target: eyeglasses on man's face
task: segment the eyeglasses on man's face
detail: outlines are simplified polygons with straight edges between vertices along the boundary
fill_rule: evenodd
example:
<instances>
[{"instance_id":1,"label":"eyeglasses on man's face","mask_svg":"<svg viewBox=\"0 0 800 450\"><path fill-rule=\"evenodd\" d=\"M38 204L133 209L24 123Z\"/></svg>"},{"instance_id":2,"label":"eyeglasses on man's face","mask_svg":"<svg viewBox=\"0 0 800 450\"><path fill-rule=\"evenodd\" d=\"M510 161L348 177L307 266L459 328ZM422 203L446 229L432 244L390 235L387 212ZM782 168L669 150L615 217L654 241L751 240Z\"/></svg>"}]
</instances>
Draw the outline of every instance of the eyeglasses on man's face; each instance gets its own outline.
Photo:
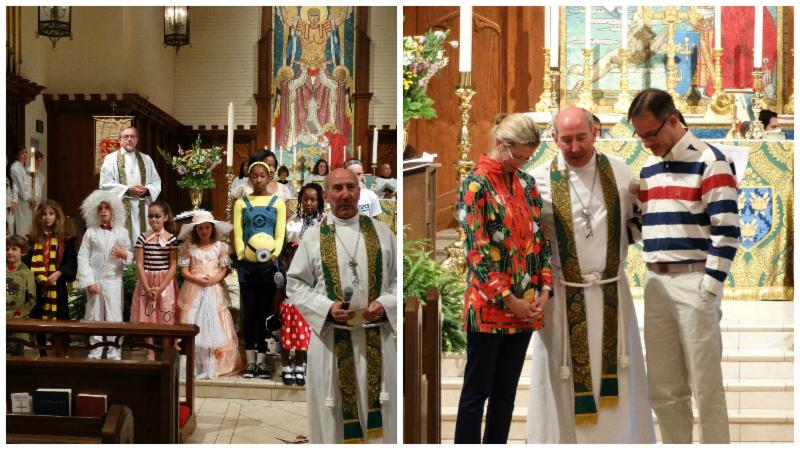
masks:
<instances>
[{"instance_id":1,"label":"eyeglasses on man's face","mask_svg":"<svg viewBox=\"0 0 800 450\"><path fill-rule=\"evenodd\" d=\"M662 122L659 127L654 130L649 131L641 135L634 131L631 137L638 137L644 141L653 141L658 135L671 116L669 113Z\"/></svg>"}]
</instances>

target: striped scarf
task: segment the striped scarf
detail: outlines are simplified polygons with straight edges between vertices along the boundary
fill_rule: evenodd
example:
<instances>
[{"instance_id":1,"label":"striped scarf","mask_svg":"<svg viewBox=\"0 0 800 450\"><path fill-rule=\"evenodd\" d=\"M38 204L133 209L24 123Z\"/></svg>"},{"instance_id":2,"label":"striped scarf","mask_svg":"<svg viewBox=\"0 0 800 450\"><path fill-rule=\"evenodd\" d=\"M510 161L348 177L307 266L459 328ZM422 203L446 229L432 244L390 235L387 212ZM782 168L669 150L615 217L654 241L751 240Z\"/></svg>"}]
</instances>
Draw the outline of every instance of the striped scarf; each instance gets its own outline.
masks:
<instances>
[{"instance_id":1,"label":"striped scarf","mask_svg":"<svg viewBox=\"0 0 800 450\"><path fill-rule=\"evenodd\" d=\"M61 243L58 239L53 237L49 233L40 241L35 243L33 250L32 258L31 271L33 272L39 294L38 300L41 304L42 319L53 320L57 319L57 286L47 284L48 277L57 270L58 251Z\"/></svg>"}]
</instances>

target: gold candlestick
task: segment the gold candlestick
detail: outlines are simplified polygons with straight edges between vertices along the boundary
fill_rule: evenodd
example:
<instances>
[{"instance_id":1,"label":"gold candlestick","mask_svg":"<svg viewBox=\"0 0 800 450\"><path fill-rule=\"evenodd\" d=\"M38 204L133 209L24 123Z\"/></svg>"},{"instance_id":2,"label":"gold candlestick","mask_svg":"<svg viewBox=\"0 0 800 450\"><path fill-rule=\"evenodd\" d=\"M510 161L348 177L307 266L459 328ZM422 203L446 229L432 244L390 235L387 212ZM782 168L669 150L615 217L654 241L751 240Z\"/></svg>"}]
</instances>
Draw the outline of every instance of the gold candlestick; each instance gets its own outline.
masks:
<instances>
[{"instance_id":1,"label":"gold candlestick","mask_svg":"<svg viewBox=\"0 0 800 450\"><path fill-rule=\"evenodd\" d=\"M632 98L628 89L628 69L627 48L619 48L619 54L621 58L620 79L620 90L617 101L614 105L613 109L615 113L626 114L631 104Z\"/></svg>"},{"instance_id":2,"label":"gold candlestick","mask_svg":"<svg viewBox=\"0 0 800 450\"><path fill-rule=\"evenodd\" d=\"M763 108L764 104L762 88L762 70L756 67L752 73L753 79L753 86L754 94L750 101L751 101L751 108L753 112L753 119L750 127L746 135L747 139L763 139L765 130L763 125L759 119L760 112Z\"/></svg>"},{"instance_id":3,"label":"gold candlestick","mask_svg":"<svg viewBox=\"0 0 800 450\"><path fill-rule=\"evenodd\" d=\"M31 209L32 217L35 213L36 209L36 195L35 191L36 181L36 172L34 167L34 170L30 172L31 180ZM34 221L38 219L34 217Z\"/></svg>"},{"instance_id":4,"label":"gold candlestick","mask_svg":"<svg viewBox=\"0 0 800 450\"><path fill-rule=\"evenodd\" d=\"M459 194L466 176L476 164L468 158L471 147L468 124L469 116L469 111L472 107L471 100L476 91L471 84L471 72L460 72L460 81L454 92L459 99L459 108L461 112L461 127L457 146L461 152L460 159L454 162L457 179L457 189ZM459 219L458 202L453 208L455 218L457 223L456 228L459 233L459 239L445 247L445 252L450 256L442 262L442 266L461 274L466 274L466 260L464 251L466 236Z\"/></svg>"},{"instance_id":5,"label":"gold candlestick","mask_svg":"<svg viewBox=\"0 0 800 450\"><path fill-rule=\"evenodd\" d=\"M232 166L228 166L226 170L227 192L227 199L225 211L226 211L226 218L229 223L232 223L232 213L233 199L231 196L231 189L233 178L234 178Z\"/></svg>"},{"instance_id":6,"label":"gold candlestick","mask_svg":"<svg viewBox=\"0 0 800 450\"><path fill-rule=\"evenodd\" d=\"M684 50L679 44L675 44L674 40L675 32L675 25L683 15L679 12L679 7L673 6L664 7L663 16L664 21L667 23L668 33L667 43L664 48L667 54L667 77L666 81L667 87L667 91L672 97L677 109L681 111L686 111L687 105L684 99L683 100L675 90L678 81L677 72L677 66L675 62L675 58L676 54L681 54L687 56L691 54L690 50Z\"/></svg>"},{"instance_id":7,"label":"gold candlestick","mask_svg":"<svg viewBox=\"0 0 800 450\"><path fill-rule=\"evenodd\" d=\"M711 99L708 106L714 113L723 116L729 114L731 109L734 108L735 100L732 94L724 92L721 71L721 57L723 52L723 48L717 48L712 51L714 59L714 74L713 78L714 94Z\"/></svg>"},{"instance_id":8,"label":"gold candlestick","mask_svg":"<svg viewBox=\"0 0 800 450\"><path fill-rule=\"evenodd\" d=\"M583 51L584 58L582 90L579 96L579 99L576 105L585 109L591 112L596 112L596 106L593 101L591 90L592 81L591 68L592 48L584 48Z\"/></svg>"},{"instance_id":9,"label":"gold candlestick","mask_svg":"<svg viewBox=\"0 0 800 450\"><path fill-rule=\"evenodd\" d=\"M535 111L540 112L550 111L552 103L550 77L549 71L550 65L550 48L543 48L542 50L544 59L543 84L543 91L538 102L535 105Z\"/></svg>"},{"instance_id":10,"label":"gold candlestick","mask_svg":"<svg viewBox=\"0 0 800 450\"><path fill-rule=\"evenodd\" d=\"M559 73L558 68L551 68L549 75L551 82L550 81L551 89L551 96L552 100L550 106L551 119L546 129L542 133L542 138L545 139L552 138L554 133L555 120L559 111L558 92L557 90Z\"/></svg>"}]
</instances>

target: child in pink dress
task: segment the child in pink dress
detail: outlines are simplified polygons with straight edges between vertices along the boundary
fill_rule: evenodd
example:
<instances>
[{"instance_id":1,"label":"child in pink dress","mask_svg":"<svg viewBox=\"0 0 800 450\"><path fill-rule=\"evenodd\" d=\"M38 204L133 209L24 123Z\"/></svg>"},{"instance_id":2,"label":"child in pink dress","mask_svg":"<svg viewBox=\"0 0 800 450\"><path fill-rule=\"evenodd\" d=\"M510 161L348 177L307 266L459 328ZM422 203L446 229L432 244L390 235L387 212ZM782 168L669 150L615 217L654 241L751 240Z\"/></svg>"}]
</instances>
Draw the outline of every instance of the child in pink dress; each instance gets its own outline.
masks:
<instances>
[{"instance_id":1,"label":"child in pink dress","mask_svg":"<svg viewBox=\"0 0 800 450\"><path fill-rule=\"evenodd\" d=\"M174 280L177 266L177 239L174 234L176 230L174 217L168 204L162 201L155 201L148 207L148 223L151 228L139 235L135 243L134 252L138 278L131 305L131 322L172 325L176 319L176 306L177 286ZM148 359L153 360L155 356L153 350L148 350ZM145 338L148 344L153 344L152 338Z\"/></svg>"},{"instance_id":2,"label":"child in pink dress","mask_svg":"<svg viewBox=\"0 0 800 450\"><path fill-rule=\"evenodd\" d=\"M231 247L221 240L233 229L232 224L215 220L210 212L199 211L193 216L192 223L183 225L179 237L184 243L181 248L179 263L184 281L178 298L179 314L178 323L189 323L198 325L200 330L195 339L195 365L194 370L196 379L210 379L236 374L242 365L238 345L238 341L229 307L230 302L224 278L229 272Z\"/></svg>"}]
</instances>

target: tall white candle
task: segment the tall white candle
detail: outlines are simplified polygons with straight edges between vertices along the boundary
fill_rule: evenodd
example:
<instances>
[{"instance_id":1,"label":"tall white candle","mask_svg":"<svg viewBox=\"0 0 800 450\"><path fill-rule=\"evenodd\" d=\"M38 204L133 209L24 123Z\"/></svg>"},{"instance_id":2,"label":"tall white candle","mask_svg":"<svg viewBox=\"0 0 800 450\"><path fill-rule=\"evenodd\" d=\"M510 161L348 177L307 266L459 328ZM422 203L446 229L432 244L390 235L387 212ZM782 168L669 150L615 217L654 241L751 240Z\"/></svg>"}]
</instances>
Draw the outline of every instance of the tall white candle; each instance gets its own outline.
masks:
<instances>
[{"instance_id":1,"label":"tall white candle","mask_svg":"<svg viewBox=\"0 0 800 450\"><path fill-rule=\"evenodd\" d=\"M357 148L357 155L356 159L361 160L361 146L360 144Z\"/></svg>"},{"instance_id":2,"label":"tall white candle","mask_svg":"<svg viewBox=\"0 0 800 450\"><path fill-rule=\"evenodd\" d=\"M628 6L622 6L622 26L621 30L622 38L622 48L627 50L628 46Z\"/></svg>"},{"instance_id":3,"label":"tall white candle","mask_svg":"<svg viewBox=\"0 0 800 450\"><path fill-rule=\"evenodd\" d=\"M551 67L558 67L559 57L559 49L560 39L559 30L560 26L559 7L554 7L550 14L550 21L551 19L550 29L551 35L550 40L551 44L550 51L550 55Z\"/></svg>"},{"instance_id":4,"label":"tall white candle","mask_svg":"<svg viewBox=\"0 0 800 450\"><path fill-rule=\"evenodd\" d=\"M378 138L378 126L376 125L374 129L372 147L372 164L377 164L377 160Z\"/></svg>"},{"instance_id":5,"label":"tall white candle","mask_svg":"<svg viewBox=\"0 0 800 450\"><path fill-rule=\"evenodd\" d=\"M759 4L755 6L755 16L754 39L754 68L762 68L762 56L763 34L763 6Z\"/></svg>"},{"instance_id":6,"label":"tall white candle","mask_svg":"<svg viewBox=\"0 0 800 450\"><path fill-rule=\"evenodd\" d=\"M584 31L585 43L584 48L591 48L591 6L587 5L585 8L585 27Z\"/></svg>"},{"instance_id":7,"label":"tall white candle","mask_svg":"<svg viewBox=\"0 0 800 450\"><path fill-rule=\"evenodd\" d=\"M472 6L460 6L460 26L459 61L459 72L471 72L472 36Z\"/></svg>"},{"instance_id":8,"label":"tall white candle","mask_svg":"<svg viewBox=\"0 0 800 450\"><path fill-rule=\"evenodd\" d=\"M36 151L35 147L31 147L30 152L30 161L29 172L35 172L35 155Z\"/></svg>"},{"instance_id":9,"label":"tall white candle","mask_svg":"<svg viewBox=\"0 0 800 450\"><path fill-rule=\"evenodd\" d=\"M278 165L279 167L283 166L283 163L282 152L279 146L276 151L277 152L278 160Z\"/></svg>"},{"instance_id":10,"label":"tall white candle","mask_svg":"<svg viewBox=\"0 0 800 450\"><path fill-rule=\"evenodd\" d=\"M274 125L271 128L271 134L270 145L270 149L274 151L274 150L276 147L276 131Z\"/></svg>"},{"instance_id":11,"label":"tall white candle","mask_svg":"<svg viewBox=\"0 0 800 450\"><path fill-rule=\"evenodd\" d=\"M348 160L347 148L346 146L342 146L342 151L343 163Z\"/></svg>"},{"instance_id":12,"label":"tall white candle","mask_svg":"<svg viewBox=\"0 0 800 450\"><path fill-rule=\"evenodd\" d=\"M714 6L714 17L715 35L714 48L721 49L721 27L722 19L721 6Z\"/></svg>"},{"instance_id":13,"label":"tall white candle","mask_svg":"<svg viewBox=\"0 0 800 450\"><path fill-rule=\"evenodd\" d=\"M293 167L297 168L297 158L296 160L297 155L297 151L296 147L293 147L292 149L293 163Z\"/></svg>"},{"instance_id":14,"label":"tall white candle","mask_svg":"<svg viewBox=\"0 0 800 450\"><path fill-rule=\"evenodd\" d=\"M551 19L550 21L551 9L553 7L545 6L545 16L544 20L545 24L545 37L544 48L550 49L551 44Z\"/></svg>"},{"instance_id":15,"label":"tall white candle","mask_svg":"<svg viewBox=\"0 0 800 450\"><path fill-rule=\"evenodd\" d=\"M332 150L330 146L329 144L328 149L328 151L327 162L330 167L332 159L331 158L332 154Z\"/></svg>"},{"instance_id":16,"label":"tall white candle","mask_svg":"<svg viewBox=\"0 0 800 450\"><path fill-rule=\"evenodd\" d=\"M228 124L226 154L226 161L227 167L233 167L233 156L234 152L233 148L234 136L234 109L232 101L228 108Z\"/></svg>"}]
</instances>

